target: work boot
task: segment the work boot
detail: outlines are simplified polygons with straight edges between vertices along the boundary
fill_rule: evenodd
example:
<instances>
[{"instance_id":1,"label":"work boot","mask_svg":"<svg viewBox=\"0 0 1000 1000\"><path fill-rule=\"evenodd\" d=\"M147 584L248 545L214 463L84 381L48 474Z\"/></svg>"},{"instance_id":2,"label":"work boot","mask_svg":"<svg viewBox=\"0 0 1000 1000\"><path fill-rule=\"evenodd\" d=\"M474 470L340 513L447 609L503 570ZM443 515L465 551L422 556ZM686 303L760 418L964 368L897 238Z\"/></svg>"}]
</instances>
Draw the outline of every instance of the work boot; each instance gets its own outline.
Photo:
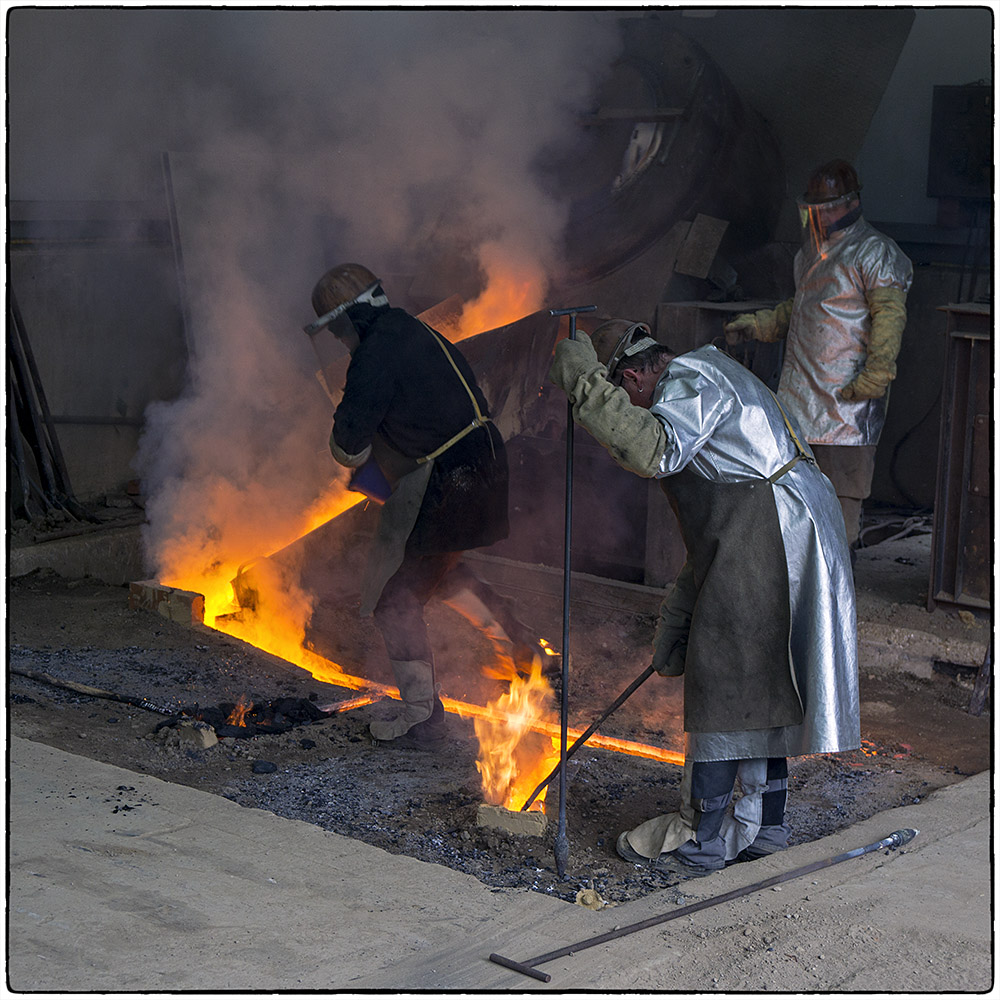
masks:
<instances>
[{"instance_id":1,"label":"work boot","mask_svg":"<svg viewBox=\"0 0 1000 1000\"><path fill-rule=\"evenodd\" d=\"M685 858L681 852L681 848L673 851L663 853L653 863L652 867L660 873L670 875L678 875L684 878L697 878L709 875L724 868L726 863L722 860L715 866L711 866L695 863Z\"/></svg>"},{"instance_id":2,"label":"work boot","mask_svg":"<svg viewBox=\"0 0 1000 1000\"><path fill-rule=\"evenodd\" d=\"M616 851L620 857L629 862L647 867L668 875L679 875L686 878L693 878L706 876L723 868L725 863L720 863L716 868L685 860L678 850L663 853L653 860L640 854L632 848L627 838L627 832L622 832L616 844Z\"/></svg>"},{"instance_id":3,"label":"work boot","mask_svg":"<svg viewBox=\"0 0 1000 1000\"><path fill-rule=\"evenodd\" d=\"M788 845L788 838L791 830L786 823L770 825L762 825L752 843L741 851L731 863L743 863L761 859L785 849Z\"/></svg>"},{"instance_id":4,"label":"work boot","mask_svg":"<svg viewBox=\"0 0 1000 1000\"><path fill-rule=\"evenodd\" d=\"M524 637L513 643L513 658L519 674L529 677L536 657L540 660L542 676L551 679L561 678L562 668L561 654L548 651L549 647L544 646L540 640L529 637Z\"/></svg>"},{"instance_id":5,"label":"work boot","mask_svg":"<svg viewBox=\"0 0 1000 1000\"><path fill-rule=\"evenodd\" d=\"M388 748L415 750L439 750L448 743L449 732L445 717L444 707L440 699L435 698L434 708L431 715L427 720L415 724L406 732L391 740L383 741Z\"/></svg>"},{"instance_id":6,"label":"work boot","mask_svg":"<svg viewBox=\"0 0 1000 1000\"><path fill-rule=\"evenodd\" d=\"M373 720L369 727L372 737L378 741L394 741L420 723L430 720L436 707L440 703L435 691L433 665L429 662L421 660L396 660L391 663L402 703L400 711L394 718L387 720Z\"/></svg>"},{"instance_id":7,"label":"work boot","mask_svg":"<svg viewBox=\"0 0 1000 1000\"><path fill-rule=\"evenodd\" d=\"M622 859L634 864L644 865L648 867L651 863L652 859L648 858L633 849L627 838L627 831L620 833L616 843L616 852Z\"/></svg>"}]
</instances>

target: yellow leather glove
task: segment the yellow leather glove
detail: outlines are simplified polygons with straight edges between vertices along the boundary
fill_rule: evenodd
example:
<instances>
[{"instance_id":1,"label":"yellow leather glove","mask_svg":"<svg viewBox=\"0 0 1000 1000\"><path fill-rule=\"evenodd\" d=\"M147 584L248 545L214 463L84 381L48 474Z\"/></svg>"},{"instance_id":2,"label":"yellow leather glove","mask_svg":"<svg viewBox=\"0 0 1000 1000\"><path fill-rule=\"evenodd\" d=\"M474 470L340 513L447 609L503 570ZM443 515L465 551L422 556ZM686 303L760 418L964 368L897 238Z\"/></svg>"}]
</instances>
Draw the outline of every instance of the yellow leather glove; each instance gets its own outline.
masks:
<instances>
[{"instance_id":1,"label":"yellow leather glove","mask_svg":"<svg viewBox=\"0 0 1000 1000\"><path fill-rule=\"evenodd\" d=\"M549 373L549 380L566 393L572 405L574 420L586 429L612 456L619 465L645 478L654 477L666 447L666 433L661 423L650 411L632 404L625 390L615 386L608 380L605 366L599 362L589 337L578 331L576 341L563 340L556 346L554 360Z\"/></svg>"},{"instance_id":2,"label":"yellow leather glove","mask_svg":"<svg viewBox=\"0 0 1000 1000\"><path fill-rule=\"evenodd\" d=\"M549 372L549 380L570 397L579 377L599 369L606 370L599 360L590 338L584 331L577 331L575 340L564 339L557 343L554 353L554 359Z\"/></svg>"},{"instance_id":3,"label":"yellow leather glove","mask_svg":"<svg viewBox=\"0 0 1000 1000\"><path fill-rule=\"evenodd\" d=\"M751 339L767 342L774 342L785 337L787 333L794 299L792 298L781 303L771 310L759 310L753 313L740 314L724 326L727 343L734 346Z\"/></svg>"},{"instance_id":4,"label":"yellow leather glove","mask_svg":"<svg viewBox=\"0 0 1000 1000\"><path fill-rule=\"evenodd\" d=\"M653 643L654 649L652 664L655 670L663 676L678 676L684 673L689 631L697 594L692 568L689 563L685 563L661 605Z\"/></svg>"},{"instance_id":5,"label":"yellow leather glove","mask_svg":"<svg viewBox=\"0 0 1000 1000\"><path fill-rule=\"evenodd\" d=\"M873 289L865 294L872 317L868 351L864 368L841 392L842 397L850 401L880 398L885 394L891 381L896 377L896 361L901 345L901 340L906 321L905 292L895 287Z\"/></svg>"}]
</instances>

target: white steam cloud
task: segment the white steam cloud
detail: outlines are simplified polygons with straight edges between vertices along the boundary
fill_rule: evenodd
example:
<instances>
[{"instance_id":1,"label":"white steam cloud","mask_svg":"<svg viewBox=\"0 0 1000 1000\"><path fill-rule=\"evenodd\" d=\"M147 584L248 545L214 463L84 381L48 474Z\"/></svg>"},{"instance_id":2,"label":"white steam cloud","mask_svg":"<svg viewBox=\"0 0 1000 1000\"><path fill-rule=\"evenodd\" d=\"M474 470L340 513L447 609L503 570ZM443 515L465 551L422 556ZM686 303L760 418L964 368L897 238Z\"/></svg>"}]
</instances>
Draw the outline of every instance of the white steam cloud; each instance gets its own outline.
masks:
<instances>
[{"instance_id":1,"label":"white steam cloud","mask_svg":"<svg viewBox=\"0 0 1000 1000\"><path fill-rule=\"evenodd\" d=\"M45 55L60 71L61 100L18 91L17 72L10 74L19 113L42 116L34 154L53 172L59 137L80 129L77 84L87 77L88 126L78 143L71 185L80 197L156 199L160 154L168 151L184 256L191 354L186 388L179 399L150 407L137 465L147 493L150 570L165 577L199 567L230 575L233 560L265 555L296 537L305 513L339 475L326 448L332 411L313 374L316 364L300 326L310 318L309 293L318 274L335 263L357 259L385 277L393 300L392 274L414 274L432 261L456 263L456 283L485 266L479 255L502 252L545 275L557 274L567 205L546 188L538 161L554 149L570 154L579 134L575 116L587 109L620 44L614 20L584 11L144 10L38 10L11 25L23 30L20 58ZM59 182L13 155L11 171L25 188Z\"/></svg>"}]
</instances>

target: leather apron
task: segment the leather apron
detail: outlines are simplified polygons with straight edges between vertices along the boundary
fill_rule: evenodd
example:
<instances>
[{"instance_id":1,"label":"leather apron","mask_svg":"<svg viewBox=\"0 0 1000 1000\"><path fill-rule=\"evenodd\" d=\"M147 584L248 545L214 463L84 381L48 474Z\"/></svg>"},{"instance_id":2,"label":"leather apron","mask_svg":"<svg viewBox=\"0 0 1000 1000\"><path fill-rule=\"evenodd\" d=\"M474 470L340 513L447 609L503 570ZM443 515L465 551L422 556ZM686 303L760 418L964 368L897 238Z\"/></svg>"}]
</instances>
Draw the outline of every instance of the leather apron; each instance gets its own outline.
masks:
<instances>
[{"instance_id":1,"label":"leather apron","mask_svg":"<svg viewBox=\"0 0 1000 1000\"><path fill-rule=\"evenodd\" d=\"M716 483L687 469L659 481L678 519L698 593L692 616L684 670L684 730L691 733L744 731L801 724L804 714L791 667L789 651L790 619L789 582L783 542L771 484L767 479L733 483Z\"/></svg>"}]
</instances>

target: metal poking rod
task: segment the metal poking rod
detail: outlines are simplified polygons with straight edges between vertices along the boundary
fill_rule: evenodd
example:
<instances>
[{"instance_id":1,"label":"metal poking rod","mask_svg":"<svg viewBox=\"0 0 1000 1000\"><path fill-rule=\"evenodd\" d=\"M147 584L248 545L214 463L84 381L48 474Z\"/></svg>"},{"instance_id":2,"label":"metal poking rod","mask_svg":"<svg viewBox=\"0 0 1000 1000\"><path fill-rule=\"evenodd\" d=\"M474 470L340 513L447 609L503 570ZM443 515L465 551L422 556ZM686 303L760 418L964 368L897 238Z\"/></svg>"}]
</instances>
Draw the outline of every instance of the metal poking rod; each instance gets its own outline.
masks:
<instances>
[{"instance_id":1,"label":"metal poking rod","mask_svg":"<svg viewBox=\"0 0 1000 1000\"><path fill-rule=\"evenodd\" d=\"M566 790L565 763L567 752L569 665L569 638L573 469L573 438L574 427L572 403L567 402L567 434L565 488L563 612L561 678L561 690L560 795L558 824L555 845L555 857L557 872L560 878L564 877L568 862L569 848L566 826ZM550 310L550 316L569 316L569 340L576 340L576 314L596 311L596 305L584 306Z\"/></svg>"},{"instance_id":2,"label":"metal poking rod","mask_svg":"<svg viewBox=\"0 0 1000 1000\"><path fill-rule=\"evenodd\" d=\"M727 902L816 871L884 848L893 849L901 847L913 840L920 831L905 827L874 843L779 874L747 886L681 907L668 913L655 916L544 954L521 963L496 954L489 955L490 961L548 983L552 979L549 974L540 972L534 967L567 955Z\"/></svg>"},{"instance_id":3,"label":"metal poking rod","mask_svg":"<svg viewBox=\"0 0 1000 1000\"><path fill-rule=\"evenodd\" d=\"M632 693L648 679L654 671L654 667L650 665L623 691L611 706L583 733L579 736L565 754L565 760L569 759L595 732L602 723L630 697ZM521 811L527 810L541 791L552 781L557 774L561 773L565 765L565 761L561 759L549 775L540 782L523 805Z\"/></svg>"}]
</instances>

